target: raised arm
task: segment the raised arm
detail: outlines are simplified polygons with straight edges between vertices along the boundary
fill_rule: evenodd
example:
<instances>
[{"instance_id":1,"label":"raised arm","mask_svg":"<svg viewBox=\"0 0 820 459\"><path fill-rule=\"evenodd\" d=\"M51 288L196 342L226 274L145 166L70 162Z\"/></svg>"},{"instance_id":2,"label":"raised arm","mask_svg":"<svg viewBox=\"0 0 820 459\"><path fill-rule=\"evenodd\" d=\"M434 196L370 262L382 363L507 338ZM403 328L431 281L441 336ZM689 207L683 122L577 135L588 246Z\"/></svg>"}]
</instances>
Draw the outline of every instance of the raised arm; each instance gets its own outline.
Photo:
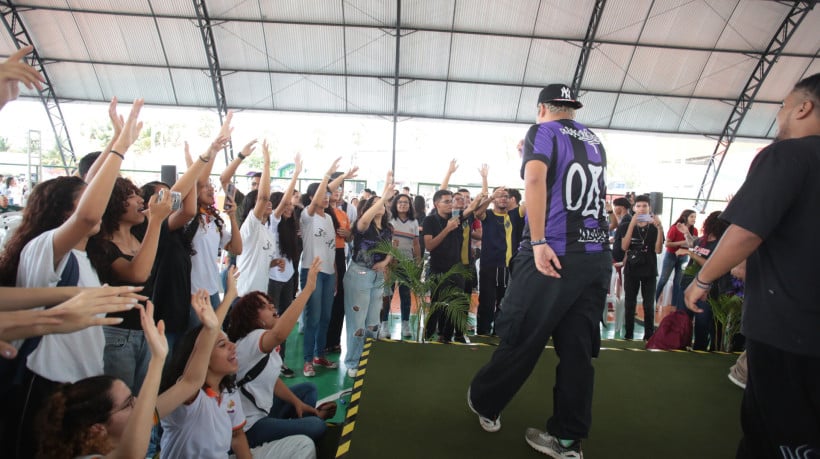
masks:
<instances>
[{"instance_id":1,"label":"raised arm","mask_svg":"<svg viewBox=\"0 0 820 459\"><path fill-rule=\"evenodd\" d=\"M388 199L388 196L392 196L394 187L392 171L388 171L384 189L378 200L359 217L356 222L356 228L359 233L364 233L370 225L379 210L379 206L384 206Z\"/></svg>"},{"instance_id":2,"label":"raised arm","mask_svg":"<svg viewBox=\"0 0 820 459\"><path fill-rule=\"evenodd\" d=\"M442 181L439 189L442 190L447 189L449 185L449 182L453 173L458 169L458 165L456 159L451 159L448 169Z\"/></svg>"},{"instance_id":3,"label":"raised arm","mask_svg":"<svg viewBox=\"0 0 820 459\"><path fill-rule=\"evenodd\" d=\"M113 148L114 143L118 138L122 131L125 122L123 117L117 113L116 109L117 105L117 98L113 97L109 107L109 117L112 123L113 129L113 133L111 138L105 148L88 170L84 179L87 183L91 181L107 158Z\"/></svg>"},{"instance_id":4,"label":"raised arm","mask_svg":"<svg viewBox=\"0 0 820 459\"><path fill-rule=\"evenodd\" d=\"M198 178L197 185L202 186L206 184L209 180L210 176L215 160L216 152L212 152L209 150L208 154L200 155L199 160L206 164ZM217 139L226 139L225 143L230 139L233 129L231 123L233 115L233 111L229 110L218 134Z\"/></svg>"},{"instance_id":5,"label":"raised arm","mask_svg":"<svg viewBox=\"0 0 820 459\"><path fill-rule=\"evenodd\" d=\"M303 165L300 154L297 154L294 158L294 164L295 166L293 174L280 202L274 212L274 216L278 219L280 219L292 196L300 173L301 173Z\"/></svg>"},{"instance_id":6,"label":"raised arm","mask_svg":"<svg viewBox=\"0 0 820 459\"><path fill-rule=\"evenodd\" d=\"M351 179L356 177L358 171L358 167L353 167L345 173L339 176L334 179L328 184L328 188L331 190L335 190L343 184L344 180Z\"/></svg>"},{"instance_id":7,"label":"raised arm","mask_svg":"<svg viewBox=\"0 0 820 459\"><path fill-rule=\"evenodd\" d=\"M33 45L28 45L16 51L10 55L8 59L0 64L0 110L4 107L7 102L14 100L19 96L19 83L24 85L31 90L35 88L42 91L42 85L45 81L44 77L35 69L23 61L23 57L33 51Z\"/></svg>"},{"instance_id":8,"label":"raised arm","mask_svg":"<svg viewBox=\"0 0 820 459\"><path fill-rule=\"evenodd\" d=\"M482 179L482 191L485 195L489 195L488 182L488 173L489 167L485 162L479 169L479 173Z\"/></svg>"},{"instance_id":9,"label":"raised arm","mask_svg":"<svg viewBox=\"0 0 820 459\"><path fill-rule=\"evenodd\" d=\"M126 152L137 138L142 127L142 122L137 121L143 104L143 99L137 99L134 103L128 118L124 125L122 132L113 145L116 154L108 155L98 173L91 181L81 197L74 213L55 231L53 243L54 251L54 261L59 260L84 238L88 237L92 229L98 225L107 206L110 195Z\"/></svg>"},{"instance_id":10,"label":"raised arm","mask_svg":"<svg viewBox=\"0 0 820 459\"><path fill-rule=\"evenodd\" d=\"M184 144L185 159L187 167L186 171L176 182L171 189L171 191L180 193L182 197L182 207L178 210L173 212L168 218L168 226L171 231L181 228L189 221L196 216L196 203L197 193L196 188L197 182L207 164L212 163L218 151L222 150L229 140L228 138L217 137L212 143L206 153L202 155L208 158L208 162L204 162L200 160L193 161L191 157L187 140Z\"/></svg>"},{"instance_id":11,"label":"raised arm","mask_svg":"<svg viewBox=\"0 0 820 459\"><path fill-rule=\"evenodd\" d=\"M323 198L328 189L328 184L330 180L330 176L338 170L339 164L341 157L338 157L332 164L324 176L319 186L316 190L312 200L307 209L305 209L309 216L313 216L320 206L324 201Z\"/></svg>"},{"instance_id":12,"label":"raised arm","mask_svg":"<svg viewBox=\"0 0 820 459\"><path fill-rule=\"evenodd\" d=\"M233 178L239 166L243 160L252 154L255 149L256 139L253 139L243 147L242 151L232 160L221 174L220 177L220 182L223 188L226 189L228 184Z\"/></svg>"},{"instance_id":13,"label":"raised arm","mask_svg":"<svg viewBox=\"0 0 820 459\"><path fill-rule=\"evenodd\" d=\"M253 211L254 215L257 219L261 220L263 216L270 199L270 153L267 140L263 140L262 145L263 164L261 177L258 188L258 192L255 205ZM247 145L251 145L257 141L255 140Z\"/></svg>"},{"instance_id":14,"label":"raised arm","mask_svg":"<svg viewBox=\"0 0 820 459\"><path fill-rule=\"evenodd\" d=\"M321 267L321 258L315 257L309 269L306 283L302 290L279 319L274 327L263 334L260 343L261 350L266 353L270 353L280 344L286 341L294 327L308 300L315 289L316 285L316 280Z\"/></svg>"}]
</instances>

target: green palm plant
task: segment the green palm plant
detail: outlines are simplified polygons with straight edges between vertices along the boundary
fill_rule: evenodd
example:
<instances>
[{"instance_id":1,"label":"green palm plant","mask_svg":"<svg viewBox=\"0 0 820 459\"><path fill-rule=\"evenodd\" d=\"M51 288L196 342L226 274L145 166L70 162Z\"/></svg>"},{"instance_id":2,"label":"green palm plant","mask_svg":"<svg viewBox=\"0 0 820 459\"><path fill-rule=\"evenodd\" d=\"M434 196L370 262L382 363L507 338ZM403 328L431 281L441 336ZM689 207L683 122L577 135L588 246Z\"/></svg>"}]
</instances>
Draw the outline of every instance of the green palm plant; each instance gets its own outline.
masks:
<instances>
[{"instance_id":1,"label":"green palm plant","mask_svg":"<svg viewBox=\"0 0 820 459\"><path fill-rule=\"evenodd\" d=\"M708 301L712 309L713 318L717 330L722 330L722 337L721 350L725 352L732 352L733 337L740 331L742 310L742 298L735 295L720 294L717 298L709 298Z\"/></svg>"},{"instance_id":2,"label":"green palm plant","mask_svg":"<svg viewBox=\"0 0 820 459\"><path fill-rule=\"evenodd\" d=\"M455 276L460 276L466 279L471 276L468 270L460 264L456 264L445 273L425 275L424 260L418 261L403 254L389 242L385 241L372 250L376 252L392 256L394 261L385 277L386 285L393 285L397 282L401 285L406 286L417 300L418 312L411 326L414 330L419 342L424 342L421 326L423 319L426 328L431 314L441 309L460 332L464 332L467 327L467 317L470 305L470 298L463 290L452 285L452 281ZM432 300L432 292L437 292L436 301Z\"/></svg>"}]
</instances>

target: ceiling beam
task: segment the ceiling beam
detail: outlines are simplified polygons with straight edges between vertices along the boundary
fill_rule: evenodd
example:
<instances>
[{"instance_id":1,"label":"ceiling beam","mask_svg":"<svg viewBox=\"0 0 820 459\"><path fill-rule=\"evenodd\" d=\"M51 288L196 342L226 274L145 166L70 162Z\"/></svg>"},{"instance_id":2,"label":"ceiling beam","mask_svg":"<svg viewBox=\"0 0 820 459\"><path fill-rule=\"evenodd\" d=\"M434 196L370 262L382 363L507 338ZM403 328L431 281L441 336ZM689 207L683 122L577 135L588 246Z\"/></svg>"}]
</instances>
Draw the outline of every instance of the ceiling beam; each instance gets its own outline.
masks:
<instances>
[{"instance_id":1,"label":"ceiling beam","mask_svg":"<svg viewBox=\"0 0 820 459\"><path fill-rule=\"evenodd\" d=\"M694 205L695 209L703 213L710 198L715 183L728 150L735 138L740 125L753 104L759 90L769 73L772 67L782 54L783 50L798 27L815 5L816 0L793 2L790 10L775 33L768 46L766 52L762 55L740 95L736 101L709 161Z\"/></svg>"},{"instance_id":2,"label":"ceiling beam","mask_svg":"<svg viewBox=\"0 0 820 459\"><path fill-rule=\"evenodd\" d=\"M597 30L601 20L606 2L606 0L596 0L593 9L590 20L582 46L572 84L572 90L577 98L581 86L590 54L595 44L595 38L597 34Z\"/></svg>"}]
</instances>

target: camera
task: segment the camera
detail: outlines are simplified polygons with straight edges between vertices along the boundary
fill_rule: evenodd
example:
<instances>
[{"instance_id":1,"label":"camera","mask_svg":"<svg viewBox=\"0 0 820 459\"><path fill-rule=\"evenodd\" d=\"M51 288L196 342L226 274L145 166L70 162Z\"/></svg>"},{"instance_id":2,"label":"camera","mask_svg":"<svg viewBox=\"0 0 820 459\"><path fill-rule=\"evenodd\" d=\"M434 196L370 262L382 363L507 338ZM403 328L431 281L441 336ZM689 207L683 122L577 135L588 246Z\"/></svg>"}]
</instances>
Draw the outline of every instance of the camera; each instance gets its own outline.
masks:
<instances>
[{"instance_id":1,"label":"camera","mask_svg":"<svg viewBox=\"0 0 820 459\"><path fill-rule=\"evenodd\" d=\"M182 198L181 193L174 191L170 191L171 203L171 207L172 211L176 211L180 209L182 205ZM158 194L158 198L157 202L160 202L164 200L167 193L165 189L161 189Z\"/></svg>"}]
</instances>

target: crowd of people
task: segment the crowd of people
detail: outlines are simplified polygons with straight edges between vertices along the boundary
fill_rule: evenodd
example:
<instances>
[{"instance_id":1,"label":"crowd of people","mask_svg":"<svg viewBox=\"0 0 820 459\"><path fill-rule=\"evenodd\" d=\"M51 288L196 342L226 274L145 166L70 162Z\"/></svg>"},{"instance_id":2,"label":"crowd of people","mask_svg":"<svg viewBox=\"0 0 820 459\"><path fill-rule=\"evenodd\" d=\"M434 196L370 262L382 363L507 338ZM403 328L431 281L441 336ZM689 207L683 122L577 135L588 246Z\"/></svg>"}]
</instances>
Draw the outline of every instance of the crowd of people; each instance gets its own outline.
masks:
<instances>
[{"instance_id":1,"label":"crowd of people","mask_svg":"<svg viewBox=\"0 0 820 459\"><path fill-rule=\"evenodd\" d=\"M478 169L483 188L475 197L465 188L450 190L449 181L459 164L453 159L427 213L425 198L395 188L392 170L387 172L380 194L370 190L348 203L344 198L344 181L357 177L358 169L339 171L340 158L329 164L322 179L301 192L296 188L303 166L300 156L285 190L271 192L269 143L251 139L220 175L223 205L210 178L218 154L231 139L233 117L230 111L208 149L196 157L185 144L186 171L174 183L152 182L140 185L120 175L121 164L141 131L142 99L135 100L127 117L119 114L116 98L108 107L114 135L102 151L84 157L77 175L44 181L31 190L20 222L0 255L0 373L0 392L5 407L1 423L4 451L11 457L191 457L316 457L316 445L337 408L333 401L316 406L319 395L314 383L285 384L296 372L285 364L287 341L300 320L303 327L302 374L308 378L343 364L348 377L355 378L366 338L390 338L389 318L393 292L399 295L402 338L410 338L411 292L406 284L388 285L394 255L427 264L429 275L447 278L431 295L433 302L447 291L478 292L476 334L498 336L501 343L467 388L467 401L485 432L499 431L502 411L527 379L550 337L560 358L553 395L553 412L544 429L529 429L524 437L534 449L554 457L582 457L581 442L590 432L594 371L591 360L600 350L600 322L613 275L623 279L626 339L633 340L638 292L642 298L645 341L655 333L654 305L667 282L672 281L672 302L694 322L694 334L686 340L695 349L714 349L718 340L706 297L723 294L731 283L728 271L749 259L743 334L747 337L749 372L743 404L743 436L738 457L767 457L778 451L818 451L817 286L807 279L809 254L795 244L798 231L816 221L817 181L810 178L820 170L820 74L801 81L788 95L778 116L779 141L759 154L747 181L725 211L710 214L698 232L695 210L685 210L666 232L647 195L609 200L605 184L606 154L599 137L573 118L582 105L569 86L549 84L538 96L536 121L520 144L524 195L512 187L489 188L489 165ZM39 89L44 79L22 59L32 48L26 46L0 64L0 108L17 97L20 84ZM424 321L424 339L469 343L465 320L440 307ZM241 163L259 149L263 165L247 195L235 190L234 177ZM233 261L221 271L217 262L227 252ZM777 366L786 382L773 377L767 366Z\"/></svg>"}]
</instances>

